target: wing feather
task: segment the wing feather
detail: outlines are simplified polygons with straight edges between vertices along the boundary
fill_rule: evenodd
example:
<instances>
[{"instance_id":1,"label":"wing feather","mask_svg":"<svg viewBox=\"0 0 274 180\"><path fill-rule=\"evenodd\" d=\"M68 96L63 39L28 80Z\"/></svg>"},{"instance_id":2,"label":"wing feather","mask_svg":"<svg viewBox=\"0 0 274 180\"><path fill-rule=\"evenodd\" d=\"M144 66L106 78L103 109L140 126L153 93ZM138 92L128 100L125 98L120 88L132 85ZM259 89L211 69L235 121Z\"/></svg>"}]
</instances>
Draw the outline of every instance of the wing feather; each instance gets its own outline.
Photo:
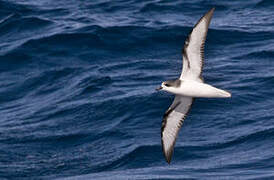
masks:
<instances>
[{"instance_id":1,"label":"wing feather","mask_svg":"<svg viewBox=\"0 0 274 180\"><path fill-rule=\"evenodd\" d=\"M180 78L181 79L188 79L195 80L201 82L203 82L202 75L202 71L204 59L204 46L206 38L209 25L215 8L213 8L207 12L198 22L194 27L188 36L185 42L183 50L183 65L182 72Z\"/></svg>"},{"instance_id":2,"label":"wing feather","mask_svg":"<svg viewBox=\"0 0 274 180\"><path fill-rule=\"evenodd\" d=\"M176 139L179 131L187 114L189 111L193 101L193 98L189 97L179 96L181 95L176 95L174 100L172 104L166 112L163 118L161 131L162 147L165 158L168 163L170 163L172 156Z\"/></svg>"}]
</instances>

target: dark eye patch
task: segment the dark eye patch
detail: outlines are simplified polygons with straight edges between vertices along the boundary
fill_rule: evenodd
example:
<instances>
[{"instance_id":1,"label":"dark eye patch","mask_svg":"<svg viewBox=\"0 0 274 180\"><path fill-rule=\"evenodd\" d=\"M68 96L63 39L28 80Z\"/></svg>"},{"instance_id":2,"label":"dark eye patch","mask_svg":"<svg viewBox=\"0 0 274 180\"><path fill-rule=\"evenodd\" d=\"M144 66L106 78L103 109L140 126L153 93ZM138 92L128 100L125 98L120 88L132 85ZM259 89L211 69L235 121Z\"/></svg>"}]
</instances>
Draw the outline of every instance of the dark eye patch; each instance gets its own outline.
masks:
<instances>
[{"instance_id":1,"label":"dark eye patch","mask_svg":"<svg viewBox=\"0 0 274 180\"><path fill-rule=\"evenodd\" d=\"M171 85L166 83L165 86L170 87Z\"/></svg>"}]
</instances>

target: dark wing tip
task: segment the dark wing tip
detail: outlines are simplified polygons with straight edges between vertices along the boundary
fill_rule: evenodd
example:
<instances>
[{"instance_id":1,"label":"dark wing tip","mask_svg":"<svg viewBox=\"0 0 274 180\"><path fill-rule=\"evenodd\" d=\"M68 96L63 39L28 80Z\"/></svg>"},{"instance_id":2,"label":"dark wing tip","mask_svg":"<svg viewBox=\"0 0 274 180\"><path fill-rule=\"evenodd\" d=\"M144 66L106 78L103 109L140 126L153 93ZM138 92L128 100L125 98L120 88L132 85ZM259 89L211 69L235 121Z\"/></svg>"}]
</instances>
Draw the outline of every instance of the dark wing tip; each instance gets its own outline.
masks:
<instances>
[{"instance_id":1,"label":"dark wing tip","mask_svg":"<svg viewBox=\"0 0 274 180\"><path fill-rule=\"evenodd\" d=\"M172 146L173 147L168 148L170 149L165 149L165 147L163 137L163 132L165 128L167 119L166 119L168 115L172 109L169 109L164 116L164 118L162 124L161 130L161 134L162 138L161 136L162 150L163 154L167 163L170 164L173 153L174 147L174 142Z\"/></svg>"},{"instance_id":2,"label":"dark wing tip","mask_svg":"<svg viewBox=\"0 0 274 180\"><path fill-rule=\"evenodd\" d=\"M170 149L166 150L164 147L164 143L162 138L162 149L165 159L168 164L170 164L173 153L174 147L173 145Z\"/></svg>"},{"instance_id":3,"label":"dark wing tip","mask_svg":"<svg viewBox=\"0 0 274 180\"><path fill-rule=\"evenodd\" d=\"M169 150L164 152L165 158L167 163L170 164L173 152L173 148L175 147L173 147Z\"/></svg>"},{"instance_id":4,"label":"dark wing tip","mask_svg":"<svg viewBox=\"0 0 274 180\"><path fill-rule=\"evenodd\" d=\"M216 7L214 7L210 9L209 12L214 12L215 8Z\"/></svg>"},{"instance_id":5,"label":"dark wing tip","mask_svg":"<svg viewBox=\"0 0 274 180\"><path fill-rule=\"evenodd\" d=\"M208 12L203 15L195 25L193 29L204 19L206 19L208 26L210 22L212 17L215 10L215 7L214 7L212 8L208 11Z\"/></svg>"},{"instance_id":6,"label":"dark wing tip","mask_svg":"<svg viewBox=\"0 0 274 180\"><path fill-rule=\"evenodd\" d=\"M174 148L174 144L170 149L166 150L165 148L163 138L163 131L165 127L166 123L167 122L163 121L162 128L161 136L162 136L161 140L162 144L162 151L164 156L167 163L170 164L173 153Z\"/></svg>"},{"instance_id":7,"label":"dark wing tip","mask_svg":"<svg viewBox=\"0 0 274 180\"><path fill-rule=\"evenodd\" d=\"M215 7L211 8L205 15L205 16L209 16L211 20L211 18L215 10Z\"/></svg>"},{"instance_id":8,"label":"dark wing tip","mask_svg":"<svg viewBox=\"0 0 274 180\"><path fill-rule=\"evenodd\" d=\"M203 15L201 19L205 17L210 17L211 18L215 10L215 7L212 8Z\"/></svg>"},{"instance_id":9,"label":"dark wing tip","mask_svg":"<svg viewBox=\"0 0 274 180\"><path fill-rule=\"evenodd\" d=\"M200 23L198 22L201 22L202 19L206 19L208 23L209 24L213 15L214 11L215 11L215 7L211 8L208 12L204 14L204 17L203 15L195 26L196 26Z\"/></svg>"}]
</instances>

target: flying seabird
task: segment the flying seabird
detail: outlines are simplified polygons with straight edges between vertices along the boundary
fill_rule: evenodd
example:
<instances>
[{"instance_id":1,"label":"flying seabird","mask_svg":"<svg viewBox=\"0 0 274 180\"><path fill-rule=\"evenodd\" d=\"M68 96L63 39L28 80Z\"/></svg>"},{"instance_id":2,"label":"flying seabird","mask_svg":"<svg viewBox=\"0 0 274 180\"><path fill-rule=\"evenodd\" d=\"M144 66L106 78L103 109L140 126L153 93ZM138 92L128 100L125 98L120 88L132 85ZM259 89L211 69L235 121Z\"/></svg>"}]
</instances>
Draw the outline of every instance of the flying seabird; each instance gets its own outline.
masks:
<instances>
[{"instance_id":1,"label":"flying seabird","mask_svg":"<svg viewBox=\"0 0 274 180\"><path fill-rule=\"evenodd\" d=\"M163 82L157 90L163 90L175 94L174 101L165 113L163 117L161 131L161 136L162 148L166 161L170 163L172 156L176 139L176 138L185 118L191 107L194 98L198 97L213 98L227 98L232 96L229 92L214 87L208 84L204 83L202 76L202 72L204 57L204 46L206 38L209 25L215 8L212 8L202 17L194 27L188 36L186 40L182 51L183 55L183 63L182 72L179 79L174 80L170 80Z\"/></svg>"}]
</instances>

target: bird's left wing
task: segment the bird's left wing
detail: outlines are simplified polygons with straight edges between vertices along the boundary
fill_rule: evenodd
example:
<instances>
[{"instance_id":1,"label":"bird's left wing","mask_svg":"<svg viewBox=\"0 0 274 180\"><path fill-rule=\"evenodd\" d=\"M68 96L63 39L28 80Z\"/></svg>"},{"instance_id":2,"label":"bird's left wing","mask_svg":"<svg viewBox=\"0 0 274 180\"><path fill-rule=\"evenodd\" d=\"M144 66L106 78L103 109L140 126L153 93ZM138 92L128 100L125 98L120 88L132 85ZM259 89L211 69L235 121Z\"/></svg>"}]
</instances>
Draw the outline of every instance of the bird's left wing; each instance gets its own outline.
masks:
<instances>
[{"instance_id":1,"label":"bird's left wing","mask_svg":"<svg viewBox=\"0 0 274 180\"><path fill-rule=\"evenodd\" d=\"M162 147L165 158L168 163L170 163L173 152L176 139L176 138L181 127L186 116L189 111L193 101L193 97L187 97L179 95L176 95L174 100L172 104L166 112L163 118L161 132L162 143Z\"/></svg>"},{"instance_id":2,"label":"bird's left wing","mask_svg":"<svg viewBox=\"0 0 274 180\"><path fill-rule=\"evenodd\" d=\"M202 72L204 57L204 46L206 38L209 25L215 8L213 8L207 12L198 22L194 27L185 42L183 50L183 65L182 72L180 78L181 79L188 79L195 80L201 82L203 81L202 76L201 77Z\"/></svg>"}]
</instances>

